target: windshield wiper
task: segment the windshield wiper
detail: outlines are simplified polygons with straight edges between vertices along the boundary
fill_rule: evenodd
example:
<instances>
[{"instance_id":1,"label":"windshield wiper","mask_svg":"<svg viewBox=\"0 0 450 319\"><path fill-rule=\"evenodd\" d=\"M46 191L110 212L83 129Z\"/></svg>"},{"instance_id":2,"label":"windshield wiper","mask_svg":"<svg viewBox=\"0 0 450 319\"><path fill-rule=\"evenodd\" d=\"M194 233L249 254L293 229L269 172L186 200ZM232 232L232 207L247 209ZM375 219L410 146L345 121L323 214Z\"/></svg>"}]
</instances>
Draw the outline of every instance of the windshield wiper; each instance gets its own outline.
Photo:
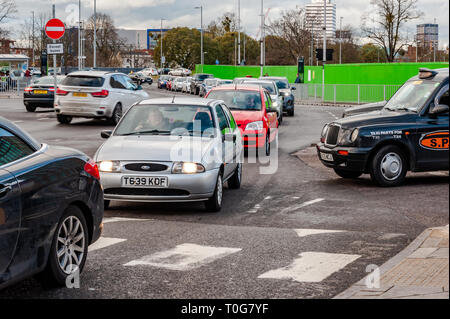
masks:
<instances>
[{"instance_id":1,"label":"windshield wiper","mask_svg":"<svg viewBox=\"0 0 450 319\"><path fill-rule=\"evenodd\" d=\"M146 134L161 135L159 134L168 135L170 134L170 131L163 131L154 129L154 130L141 131L133 132L122 134L120 135L122 136L137 135Z\"/></svg>"},{"instance_id":2,"label":"windshield wiper","mask_svg":"<svg viewBox=\"0 0 450 319\"><path fill-rule=\"evenodd\" d=\"M394 108L384 107L384 109L395 112L396 111L409 111L417 113L417 111L410 108L404 107L396 107Z\"/></svg>"}]
</instances>

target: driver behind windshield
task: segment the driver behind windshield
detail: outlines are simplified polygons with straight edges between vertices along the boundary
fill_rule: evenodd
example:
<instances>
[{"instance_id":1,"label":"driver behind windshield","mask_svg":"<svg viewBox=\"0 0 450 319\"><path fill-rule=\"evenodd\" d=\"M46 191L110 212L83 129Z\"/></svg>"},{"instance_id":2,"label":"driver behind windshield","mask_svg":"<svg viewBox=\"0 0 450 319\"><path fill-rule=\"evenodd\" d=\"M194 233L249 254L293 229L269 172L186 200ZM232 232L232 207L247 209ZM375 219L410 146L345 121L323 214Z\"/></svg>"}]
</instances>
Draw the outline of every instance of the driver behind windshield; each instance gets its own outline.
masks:
<instances>
[{"instance_id":1,"label":"driver behind windshield","mask_svg":"<svg viewBox=\"0 0 450 319\"><path fill-rule=\"evenodd\" d=\"M148 131L153 130L164 131L168 131L169 129L169 120L163 116L162 112L158 109L156 108L152 108L148 113L148 115L146 119L140 121L138 125L135 127L134 131Z\"/></svg>"}]
</instances>

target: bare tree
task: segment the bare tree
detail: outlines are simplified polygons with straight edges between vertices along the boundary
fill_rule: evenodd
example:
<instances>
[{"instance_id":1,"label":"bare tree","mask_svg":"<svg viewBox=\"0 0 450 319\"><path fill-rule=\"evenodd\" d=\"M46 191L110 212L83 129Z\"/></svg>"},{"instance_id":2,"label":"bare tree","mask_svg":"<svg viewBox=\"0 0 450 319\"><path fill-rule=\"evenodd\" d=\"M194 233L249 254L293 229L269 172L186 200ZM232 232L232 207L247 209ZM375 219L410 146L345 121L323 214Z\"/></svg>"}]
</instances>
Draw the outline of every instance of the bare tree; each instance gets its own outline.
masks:
<instances>
[{"instance_id":1,"label":"bare tree","mask_svg":"<svg viewBox=\"0 0 450 319\"><path fill-rule=\"evenodd\" d=\"M16 7L15 0L0 0L0 25L3 23L10 18L14 16L15 13L17 13L17 9ZM0 26L0 38L2 38L8 35L9 31L4 29Z\"/></svg>"},{"instance_id":2,"label":"bare tree","mask_svg":"<svg viewBox=\"0 0 450 319\"><path fill-rule=\"evenodd\" d=\"M370 12L365 14L362 19L362 24L361 28L364 35L372 40L383 48L387 62L393 62L397 54L408 44L408 40L402 29L403 25L407 22L418 18L422 16L422 12L417 9L417 0L371 0L371 6L374 7Z\"/></svg>"}]
</instances>

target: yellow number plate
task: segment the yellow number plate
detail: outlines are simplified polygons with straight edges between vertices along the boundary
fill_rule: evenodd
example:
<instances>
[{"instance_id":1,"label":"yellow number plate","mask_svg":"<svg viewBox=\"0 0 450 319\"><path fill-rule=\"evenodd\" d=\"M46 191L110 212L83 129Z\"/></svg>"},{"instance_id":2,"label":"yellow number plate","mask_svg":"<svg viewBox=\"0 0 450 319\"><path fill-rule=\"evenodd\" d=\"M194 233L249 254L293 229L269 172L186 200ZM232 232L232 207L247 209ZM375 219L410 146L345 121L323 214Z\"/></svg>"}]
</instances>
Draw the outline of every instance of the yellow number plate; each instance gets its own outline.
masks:
<instances>
[{"instance_id":1,"label":"yellow number plate","mask_svg":"<svg viewBox=\"0 0 450 319\"><path fill-rule=\"evenodd\" d=\"M34 94L48 94L48 91L46 90L34 90Z\"/></svg>"},{"instance_id":2,"label":"yellow number plate","mask_svg":"<svg viewBox=\"0 0 450 319\"><path fill-rule=\"evenodd\" d=\"M87 93L83 93L75 92L74 91L73 96L78 97L87 97Z\"/></svg>"}]
</instances>

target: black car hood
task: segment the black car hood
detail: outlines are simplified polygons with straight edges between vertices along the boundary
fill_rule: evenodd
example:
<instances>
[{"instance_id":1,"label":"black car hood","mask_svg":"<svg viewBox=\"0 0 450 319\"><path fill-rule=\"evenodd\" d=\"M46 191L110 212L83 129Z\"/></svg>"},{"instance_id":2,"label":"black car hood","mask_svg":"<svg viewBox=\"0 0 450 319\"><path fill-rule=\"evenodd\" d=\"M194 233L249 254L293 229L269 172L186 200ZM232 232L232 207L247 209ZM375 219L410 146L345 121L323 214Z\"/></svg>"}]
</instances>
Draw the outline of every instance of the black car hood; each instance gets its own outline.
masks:
<instances>
[{"instance_id":1,"label":"black car hood","mask_svg":"<svg viewBox=\"0 0 450 319\"><path fill-rule=\"evenodd\" d=\"M334 122L340 124L344 128L354 128L364 126L368 126L380 124L404 123L408 123L415 120L418 114L414 113L405 111L391 111L383 109L382 110L365 113L344 118L338 120Z\"/></svg>"}]
</instances>

